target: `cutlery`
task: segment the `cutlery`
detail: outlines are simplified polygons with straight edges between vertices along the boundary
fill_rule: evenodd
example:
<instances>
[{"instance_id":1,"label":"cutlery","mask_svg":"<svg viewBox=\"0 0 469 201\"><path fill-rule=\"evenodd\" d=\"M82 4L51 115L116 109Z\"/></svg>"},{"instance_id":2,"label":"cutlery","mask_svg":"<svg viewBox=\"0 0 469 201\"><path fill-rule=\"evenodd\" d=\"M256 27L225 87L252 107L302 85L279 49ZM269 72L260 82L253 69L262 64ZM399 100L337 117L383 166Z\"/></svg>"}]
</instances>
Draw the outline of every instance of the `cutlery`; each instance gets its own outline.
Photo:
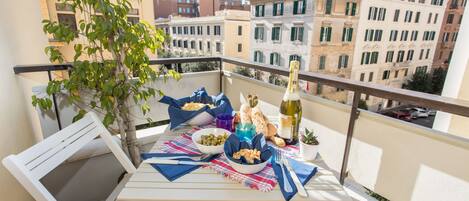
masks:
<instances>
[{"instance_id":1,"label":"cutlery","mask_svg":"<svg viewBox=\"0 0 469 201\"><path fill-rule=\"evenodd\" d=\"M285 166L286 166L291 176L294 183L298 190L298 194L302 197L308 197L308 195L304 187L300 181L297 175L294 171L292 167L289 163L289 162L286 158L282 158Z\"/></svg>"},{"instance_id":2,"label":"cutlery","mask_svg":"<svg viewBox=\"0 0 469 201\"><path fill-rule=\"evenodd\" d=\"M207 154L203 154L199 156L184 156L186 155L180 156L170 156L154 157L149 158L146 160L151 159L164 159L168 160L183 159L190 159L194 161L199 161L203 160L212 156L212 155Z\"/></svg>"},{"instance_id":3,"label":"cutlery","mask_svg":"<svg viewBox=\"0 0 469 201\"><path fill-rule=\"evenodd\" d=\"M185 161L173 160L163 159L151 158L143 161L143 163L156 164L166 164L183 165L208 165L211 163L209 162L191 161Z\"/></svg>"},{"instance_id":4,"label":"cutlery","mask_svg":"<svg viewBox=\"0 0 469 201\"><path fill-rule=\"evenodd\" d=\"M284 167L282 159L282 153L281 155L280 151L275 151L275 154L274 158L275 162L279 165L282 171L283 180L284 188L285 192L291 192L293 191L288 179L286 173L284 169Z\"/></svg>"}]
</instances>

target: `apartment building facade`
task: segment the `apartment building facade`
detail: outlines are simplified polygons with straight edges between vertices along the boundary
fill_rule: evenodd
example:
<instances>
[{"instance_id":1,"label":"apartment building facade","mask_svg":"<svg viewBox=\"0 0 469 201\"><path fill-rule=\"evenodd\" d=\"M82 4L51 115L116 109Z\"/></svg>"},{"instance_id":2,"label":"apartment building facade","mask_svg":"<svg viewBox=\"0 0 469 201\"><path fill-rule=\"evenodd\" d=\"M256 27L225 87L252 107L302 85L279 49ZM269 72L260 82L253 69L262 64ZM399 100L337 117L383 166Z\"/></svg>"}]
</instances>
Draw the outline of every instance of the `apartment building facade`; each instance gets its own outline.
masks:
<instances>
[{"instance_id":1,"label":"apartment building facade","mask_svg":"<svg viewBox=\"0 0 469 201\"><path fill-rule=\"evenodd\" d=\"M309 70L313 72L318 72L331 75L335 75L344 78L350 78L351 73L356 36L356 32L360 15L360 0L324 0L315 2L315 10L313 20L313 28L310 65ZM332 100L343 102L347 99L348 93L342 89L314 83L308 83L309 93L319 95Z\"/></svg>"},{"instance_id":2,"label":"apartment building facade","mask_svg":"<svg viewBox=\"0 0 469 201\"><path fill-rule=\"evenodd\" d=\"M462 20L465 8L467 4L467 0L448 0L446 9L441 27L433 62L433 68L443 68L447 69L451 60L455 43L458 37L459 30Z\"/></svg>"},{"instance_id":3,"label":"apartment building facade","mask_svg":"<svg viewBox=\"0 0 469 201\"><path fill-rule=\"evenodd\" d=\"M56 0L40 0L42 18L64 24L70 27L71 29L78 30L78 25L80 20L84 20L84 14L82 13L72 11L71 7L66 5L67 4L60 3ZM151 24L154 24L153 1L147 0L142 1L136 0L131 1L132 7L128 14L128 21L133 23L137 23L141 20L145 21ZM76 40L71 44L66 44L62 42L55 40L52 35L49 35L49 46L56 46L60 51L63 55L65 60L69 62L73 61L74 53L74 44L78 42L79 43L85 43L87 42L85 38L81 37ZM156 55L149 55L153 58L156 58Z\"/></svg>"},{"instance_id":4,"label":"apartment building facade","mask_svg":"<svg viewBox=\"0 0 469 201\"><path fill-rule=\"evenodd\" d=\"M177 16L175 15L186 17L196 17L200 15L198 8L198 4L197 0L153 0L153 7L155 19L162 18L168 18L168 16Z\"/></svg>"},{"instance_id":5,"label":"apartment building facade","mask_svg":"<svg viewBox=\"0 0 469 201\"><path fill-rule=\"evenodd\" d=\"M300 70L305 71L309 70L312 40L311 39L313 32L314 0L291 0L281 1L251 0L251 26L252 32L251 37L251 48L249 60L253 62L269 64L275 66L288 68L290 60L296 60L300 61ZM300 82L300 86L303 90L307 90L308 84L304 82ZM261 75L263 80L269 79L270 75Z\"/></svg>"},{"instance_id":6,"label":"apartment building facade","mask_svg":"<svg viewBox=\"0 0 469 201\"><path fill-rule=\"evenodd\" d=\"M248 59L250 46L249 41L250 32L249 11L231 10L225 10L221 11L217 11L215 16L211 16L194 18L173 18L167 23L169 28L169 33L171 37L171 42L169 50L173 53L179 56L227 56L245 59ZM157 24L157 27L162 25Z\"/></svg>"},{"instance_id":7,"label":"apartment building facade","mask_svg":"<svg viewBox=\"0 0 469 201\"><path fill-rule=\"evenodd\" d=\"M376 83L399 88L417 71L427 72L431 69L439 32L442 23L446 5L446 1L442 0L434 0L426 1L422 0L416 1L411 0L407 1L395 0L391 1L385 0L362 0L354 53L351 76L352 79L371 83ZM374 97L364 96L363 98L367 103L371 110L379 110L390 107L396 106L399 102ZM351 99L349 93L349 103Z\"/></svg>"}]
</instances>

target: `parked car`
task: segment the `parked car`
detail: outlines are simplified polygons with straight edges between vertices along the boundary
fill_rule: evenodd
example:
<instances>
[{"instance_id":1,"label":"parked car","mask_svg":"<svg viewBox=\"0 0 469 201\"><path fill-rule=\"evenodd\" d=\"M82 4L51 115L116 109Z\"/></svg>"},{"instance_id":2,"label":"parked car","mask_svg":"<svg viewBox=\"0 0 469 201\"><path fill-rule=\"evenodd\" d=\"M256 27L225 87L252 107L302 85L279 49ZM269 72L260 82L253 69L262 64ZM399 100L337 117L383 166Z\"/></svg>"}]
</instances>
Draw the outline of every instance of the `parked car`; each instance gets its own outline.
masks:
<instances>
[{"instance_id":1,"label":"parked car","mask_svg":"<svg viewBox=\"0 0 469 201\"><path fill-rule=\"evenodd\" d=\"M394 118L406 121L411 121L412 119L412 117L410 113L409 112L404 110L405 111L391 111L384 113L384 115Z\"/></svg>"},{"instance_id":2,"label":"parked car","mask_svg":"<svg viewBox=\"0 0 469 201\"><path fill-rule=\"evenodd\" d=\"M431 116L435 116L437 111L435 110L428 110L428 114Z\"/></svg>"},{"instance_id":3,"label":"parked car","mask_svg":"<svg viewBox=\"0 0 469 201\"><path fill-rule=\"evenodd\" d=\"M411 115L412 116L418 118L425 118L429 116L429 112L428 114L427 110L421 108L415 107L410 109Z\"/></svg>"}]
</instances>

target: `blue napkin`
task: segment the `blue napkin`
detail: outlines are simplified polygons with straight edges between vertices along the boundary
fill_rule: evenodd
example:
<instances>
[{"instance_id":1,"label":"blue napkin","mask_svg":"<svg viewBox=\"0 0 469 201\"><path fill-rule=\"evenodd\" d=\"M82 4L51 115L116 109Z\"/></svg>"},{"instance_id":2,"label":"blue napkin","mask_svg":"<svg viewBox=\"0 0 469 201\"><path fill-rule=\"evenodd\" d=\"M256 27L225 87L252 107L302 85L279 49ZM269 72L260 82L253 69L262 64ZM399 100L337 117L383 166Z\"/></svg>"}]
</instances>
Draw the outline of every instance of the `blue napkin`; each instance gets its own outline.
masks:
<instances>
[{"instance_id":1,"label":"blue napkin","mask_svg":"<svg viewBox=\"0 0 469 201\"><path fill-rule=\"evenodd\" d=\"M222 92L217 96L209 96L204 87L198 89L190 96L179 99L175 99L171 97L167 96L162 97L158 102L164 103L169 105L168 109L168 113L170 117L170 129L173 129L191 119L201 113L206 112L215 117L219 114L226 113L233 113L233 109L229 100ZM181 109L184 105L184 104L190 102L195 102L207 104L214 104L215 108L211 109L207 106L202 108L197 111L186 111Z\"/></svg>"},{"instance_id":2,"label":"blue napkin","mask_svg":"<svg viewBox=\"0 0 469 201\"><path fill-rule=\"evenodd\" d=\"M297 175L302 184L305 185L317 172L317 167L289 158L287 158L287 159L292 167L292 168ZM277 180L281 191L286 201L289 201L298 191L290 175L288 170L286 168L284 169L290 183L293 191L290 193L285 192L283 187L284 185L283 180L282 171L280 167L277 163L274 162L274 159L272 159L272 166L277 177Z\"/></svg>"},{"instance_id":3,"label":"blue napkin","mask_svg":"<svg viewBox=\"0 0 469 201\"><path fill-rule=\"evenodd\" d=\"M272 153L267 144L263 135L259 134L260 135L257 135L253 138L251 143L249 143L245 141L240 141L237 135L230 135L226 141L225 142L224 147L224 151L227 157L231 160L237 163L244 164L248 164L245 158L243 156L239 159L235 159L232 157L234 153L238 152L241 149L256 149L261 151L260 158L260 160L256 159L254 160L254 164L258 164L266 161L270 159L272 155Z\"/></svg>"},{"instance_id":4,"label":"blue napkin","mask_svg":"<svg viewBox=\"0 0 469 201\"><path fill-rule=\"evenodd\" d=\"M201 167L201 165L182 165L162 164L152 164L150 165L154 168L170 181L173 181L184 175L189 173ZM142 153L141 155L143 160L153 157L160 157L181 156L196 156L198 155L184 154L180 154L160 153ZM217 157L217 155L213 155L213 156L204 159L203 162L207 162ZM176 159L178 160L191 161L193 161L189 159Z\"/></svg>"}]
</instances>

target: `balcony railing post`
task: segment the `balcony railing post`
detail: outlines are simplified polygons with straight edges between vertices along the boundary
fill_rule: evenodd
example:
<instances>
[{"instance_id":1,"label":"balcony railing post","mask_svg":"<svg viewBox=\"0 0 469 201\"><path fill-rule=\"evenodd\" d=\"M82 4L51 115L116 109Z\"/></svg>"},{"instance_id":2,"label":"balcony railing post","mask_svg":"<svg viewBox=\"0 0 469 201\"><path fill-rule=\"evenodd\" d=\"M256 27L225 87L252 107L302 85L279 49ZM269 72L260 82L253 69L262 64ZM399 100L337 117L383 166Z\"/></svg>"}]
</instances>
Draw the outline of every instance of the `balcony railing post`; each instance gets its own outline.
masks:
<instances>
[{"instance_id":1,"label":"balcony railing post","mask_svg":"<svg viewBox=\"0 0 469 201\"><path fill-rule=\"evenodd\" d=\"M56 116L56 118L59 130L63 129L62 128L61 121L59 113L59 111L58 107L55 93L53 93L52 96L53 103L54 105L54 109ZM48 73L48 77L49 81L52 81L52 75L51 70L48 70L47 73Z\"/></svg>"},{"instance_id":2,"label":"balcony railing post","mask_svg":"<svg viewBox=\"0 0 469 201\"><path fill-rule=\"evenodd\" d=\"M223 91L223 62L221 57L218 62L217 60L217 62L219 67L219 90L221 94Z\"/></svg>"},{"instance_id":3,"label":"balcony railing post","mask_svg":"<svg viewBox=\"0 0 469 201\"><path fill-rule=\"evenodd\" d=\"M359 116L358 105L361 97L361 93L357 91L354 92L354 93L352 105L349 122L347 133L345 146L342 164L340 175L340 182L343 186L346 177L347 175L347 169L349 156L354 129L355 123Z\"/></svg>"}]
</instances>

